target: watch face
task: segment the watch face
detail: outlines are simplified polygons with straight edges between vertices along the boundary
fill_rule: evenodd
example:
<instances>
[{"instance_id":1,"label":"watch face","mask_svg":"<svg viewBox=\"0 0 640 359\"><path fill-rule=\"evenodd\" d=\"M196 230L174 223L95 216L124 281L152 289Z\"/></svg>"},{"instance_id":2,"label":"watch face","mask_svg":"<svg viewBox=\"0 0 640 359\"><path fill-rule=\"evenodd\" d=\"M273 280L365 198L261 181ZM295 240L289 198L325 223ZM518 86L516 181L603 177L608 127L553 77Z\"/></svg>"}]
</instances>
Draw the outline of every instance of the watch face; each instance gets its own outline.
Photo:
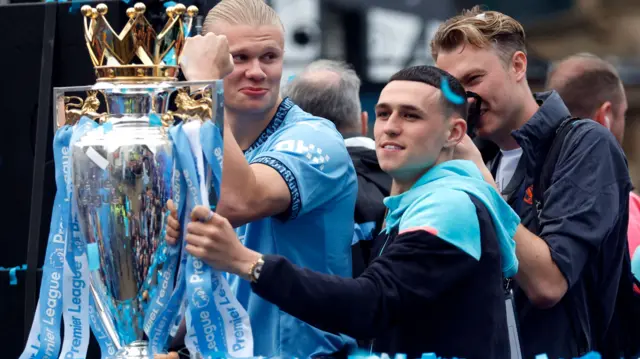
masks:
<instances>
[{"instance_id":1,"label":"watch face","mask_svg":"<svg viewBox=\"0 0 640 359\"><path fill-rule=\"evenodd\" d=\"M264 262L260 259L254 268L254 271L253 276L257 279L259 278Z\"/></svg>"}]
</instances>

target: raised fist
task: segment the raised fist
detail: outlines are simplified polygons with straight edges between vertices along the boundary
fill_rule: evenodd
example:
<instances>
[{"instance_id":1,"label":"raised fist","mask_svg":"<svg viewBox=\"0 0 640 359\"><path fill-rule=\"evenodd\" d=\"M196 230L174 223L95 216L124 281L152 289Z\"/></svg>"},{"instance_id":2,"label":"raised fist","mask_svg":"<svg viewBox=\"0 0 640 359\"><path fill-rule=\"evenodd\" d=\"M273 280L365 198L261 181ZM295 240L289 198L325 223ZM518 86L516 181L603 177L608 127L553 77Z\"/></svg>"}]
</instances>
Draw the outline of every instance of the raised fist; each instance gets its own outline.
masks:
<instances>
[{"instance_id":1,"label":"raised fist","mask_svg":"<svg viewBox=\"0 0 640 359\"><path fill-rule=\"evenodd\" d=\"M228 39L223 35L217 35L213 33L208 33L203 36L199 35L187 39L184 46L179 62L185 76L188 81L201 81L222 79L234 70L233 58L229 51Z\"/></svg>"}]
</instances>

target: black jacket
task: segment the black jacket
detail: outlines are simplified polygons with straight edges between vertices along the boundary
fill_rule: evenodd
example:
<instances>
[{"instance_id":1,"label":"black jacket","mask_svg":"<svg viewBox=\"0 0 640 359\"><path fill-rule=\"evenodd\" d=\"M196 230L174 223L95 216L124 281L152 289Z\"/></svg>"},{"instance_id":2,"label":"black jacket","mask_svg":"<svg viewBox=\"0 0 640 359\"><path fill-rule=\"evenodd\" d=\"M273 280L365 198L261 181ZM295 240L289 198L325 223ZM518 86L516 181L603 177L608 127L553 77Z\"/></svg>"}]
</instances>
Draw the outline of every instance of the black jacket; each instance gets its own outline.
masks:
<instances>
[{"instance_id":1,"label":"black jacket","mask_svg":"<svg viewBox=\"0 0 640 359\"><path fill-rule=\"evenodd\" d=\"M607 350L607 337L617 330L613 318L624 264L629 262L626 236L628 219L628 201L631 184L624 154L616 140L606 128L591 120L577 121L565 140L549 186L543 194L544 203L539 220L535 221L536 211L532 204L533 182L541 169L555 133L563 121L571 115L556 92L536 95L541 107L524 126L512 134L523 150L520 162L511 182L506 186L504 194L527 228L547 243L553 260L567 280L569 289L560 302L550 309L541 309L534 307L520 288L515 288L515 301L520 327L520 339L524 358L534 358L536 354L547 353L550 358L581 356L592 350ZM499 160L499 156L490 165L495 173Z\"/></svg>"},{"instance_id":2,"label":"black jacket","mask_svg":"<svg viewBox=\"0 0 640 359\"><path fill-rule=\"evenodd\" d=\"M353 277L358 277L368 265L371 259L371 251L374 241L381 229L386 209L382 200L390 194L391 178L380 167L374 150L364 147L347 147L356 171L358 183L358 190L354 218L359 232L354 235L354 242L352 249Z\"/></svg>"}]
</instances>

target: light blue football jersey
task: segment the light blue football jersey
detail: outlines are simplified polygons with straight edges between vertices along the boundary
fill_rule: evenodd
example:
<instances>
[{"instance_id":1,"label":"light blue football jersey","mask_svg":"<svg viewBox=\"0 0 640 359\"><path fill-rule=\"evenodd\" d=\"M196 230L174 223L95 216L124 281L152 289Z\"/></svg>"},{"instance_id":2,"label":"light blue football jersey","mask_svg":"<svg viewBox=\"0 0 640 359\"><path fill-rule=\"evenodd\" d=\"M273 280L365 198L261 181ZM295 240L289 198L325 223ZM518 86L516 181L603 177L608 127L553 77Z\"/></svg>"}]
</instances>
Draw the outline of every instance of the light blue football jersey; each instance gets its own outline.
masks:
<instances>
[{"instance_id":1,"label":"light blue football jersey","mask_svg":"<svg viewBox=\"0 0 640 359\"><path fill-rule=\"evenodd\" d=\"M354 226L353 216L357 192L356 173L342 137L330 121L308 114L288 99L284 99L275 116L256 141L245 152L245 157L250 164L260 163L271 167L279 172L287 184L291 194L291 204L288 211L279 216L266 218L247 224L236 229L239 239L249 248L264 254L282 255L299 266L324 273L350 277L352 273L351 246ZM249 312L254 339L254 355L259 356L276 356L306 358L313 356L330 354L343 349L346 345L355 346L355 341L349 337L330 334L317 329L283 312L276 306L253 294L250 283L235 276L230 276L230 284L239 301Z\"/></svg>"}]
</instances>

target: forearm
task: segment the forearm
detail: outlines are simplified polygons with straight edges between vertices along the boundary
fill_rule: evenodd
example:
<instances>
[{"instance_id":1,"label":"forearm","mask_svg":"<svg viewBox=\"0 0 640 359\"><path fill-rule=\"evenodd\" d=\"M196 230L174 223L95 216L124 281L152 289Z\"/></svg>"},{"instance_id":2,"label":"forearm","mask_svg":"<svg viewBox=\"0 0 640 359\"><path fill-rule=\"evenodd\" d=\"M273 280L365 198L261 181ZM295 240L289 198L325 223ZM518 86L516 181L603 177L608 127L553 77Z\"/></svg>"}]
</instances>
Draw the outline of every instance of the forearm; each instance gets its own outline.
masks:
<instances>
[{"instance_id":1,"label":"forearm","mask_svg":"<svg viewBox=\"0 0 640 359\"><path fill-rule=\"evenodd\" d=\"M562 299L568 288L567 281L552 258L550 248L545 241L529 231L523 225L519 225L514 238L516 245L516 255L519 261L519 269L515 279L532 303L537 306L543 308L548 308L553 306Z\"/></svg>"},{"instance_id":2,"label":"forearm","mask_svg":"<svg viewBox=\"0 0 640 359\"><path fill-rule=\"evenodd\" d=\"M275 256L267 256L258 282L252 285L254 292L266 300L276 305L282 310L299 319L322 330L337 333L342 333L360 339L368 339L374 337L384 325L385 321L383 313L388 313L388 310L381 310L380 307L384 301L381 290L370 277L346 278L314 272L310 270L297 267L283 257Z\"/></svg>"},{"instance_id":3,"label":"forearm","mask_svg":"<svg viewBox=\"0 0 640 359\"><path fill-rule=\"evenodd\" d=\"M514 237L516 244L516 253L519 263L519 269L515 279L533 304L542 308L552 307L563 297L566 292L568 287L566 279L553 260L551 256L550 248L546 242L532 233L520 223ZM480 170L486 182L492 185L497 191L497 185L490 171L484 163L480 160L474 161Z\"/></svg>"}]
</instances>

